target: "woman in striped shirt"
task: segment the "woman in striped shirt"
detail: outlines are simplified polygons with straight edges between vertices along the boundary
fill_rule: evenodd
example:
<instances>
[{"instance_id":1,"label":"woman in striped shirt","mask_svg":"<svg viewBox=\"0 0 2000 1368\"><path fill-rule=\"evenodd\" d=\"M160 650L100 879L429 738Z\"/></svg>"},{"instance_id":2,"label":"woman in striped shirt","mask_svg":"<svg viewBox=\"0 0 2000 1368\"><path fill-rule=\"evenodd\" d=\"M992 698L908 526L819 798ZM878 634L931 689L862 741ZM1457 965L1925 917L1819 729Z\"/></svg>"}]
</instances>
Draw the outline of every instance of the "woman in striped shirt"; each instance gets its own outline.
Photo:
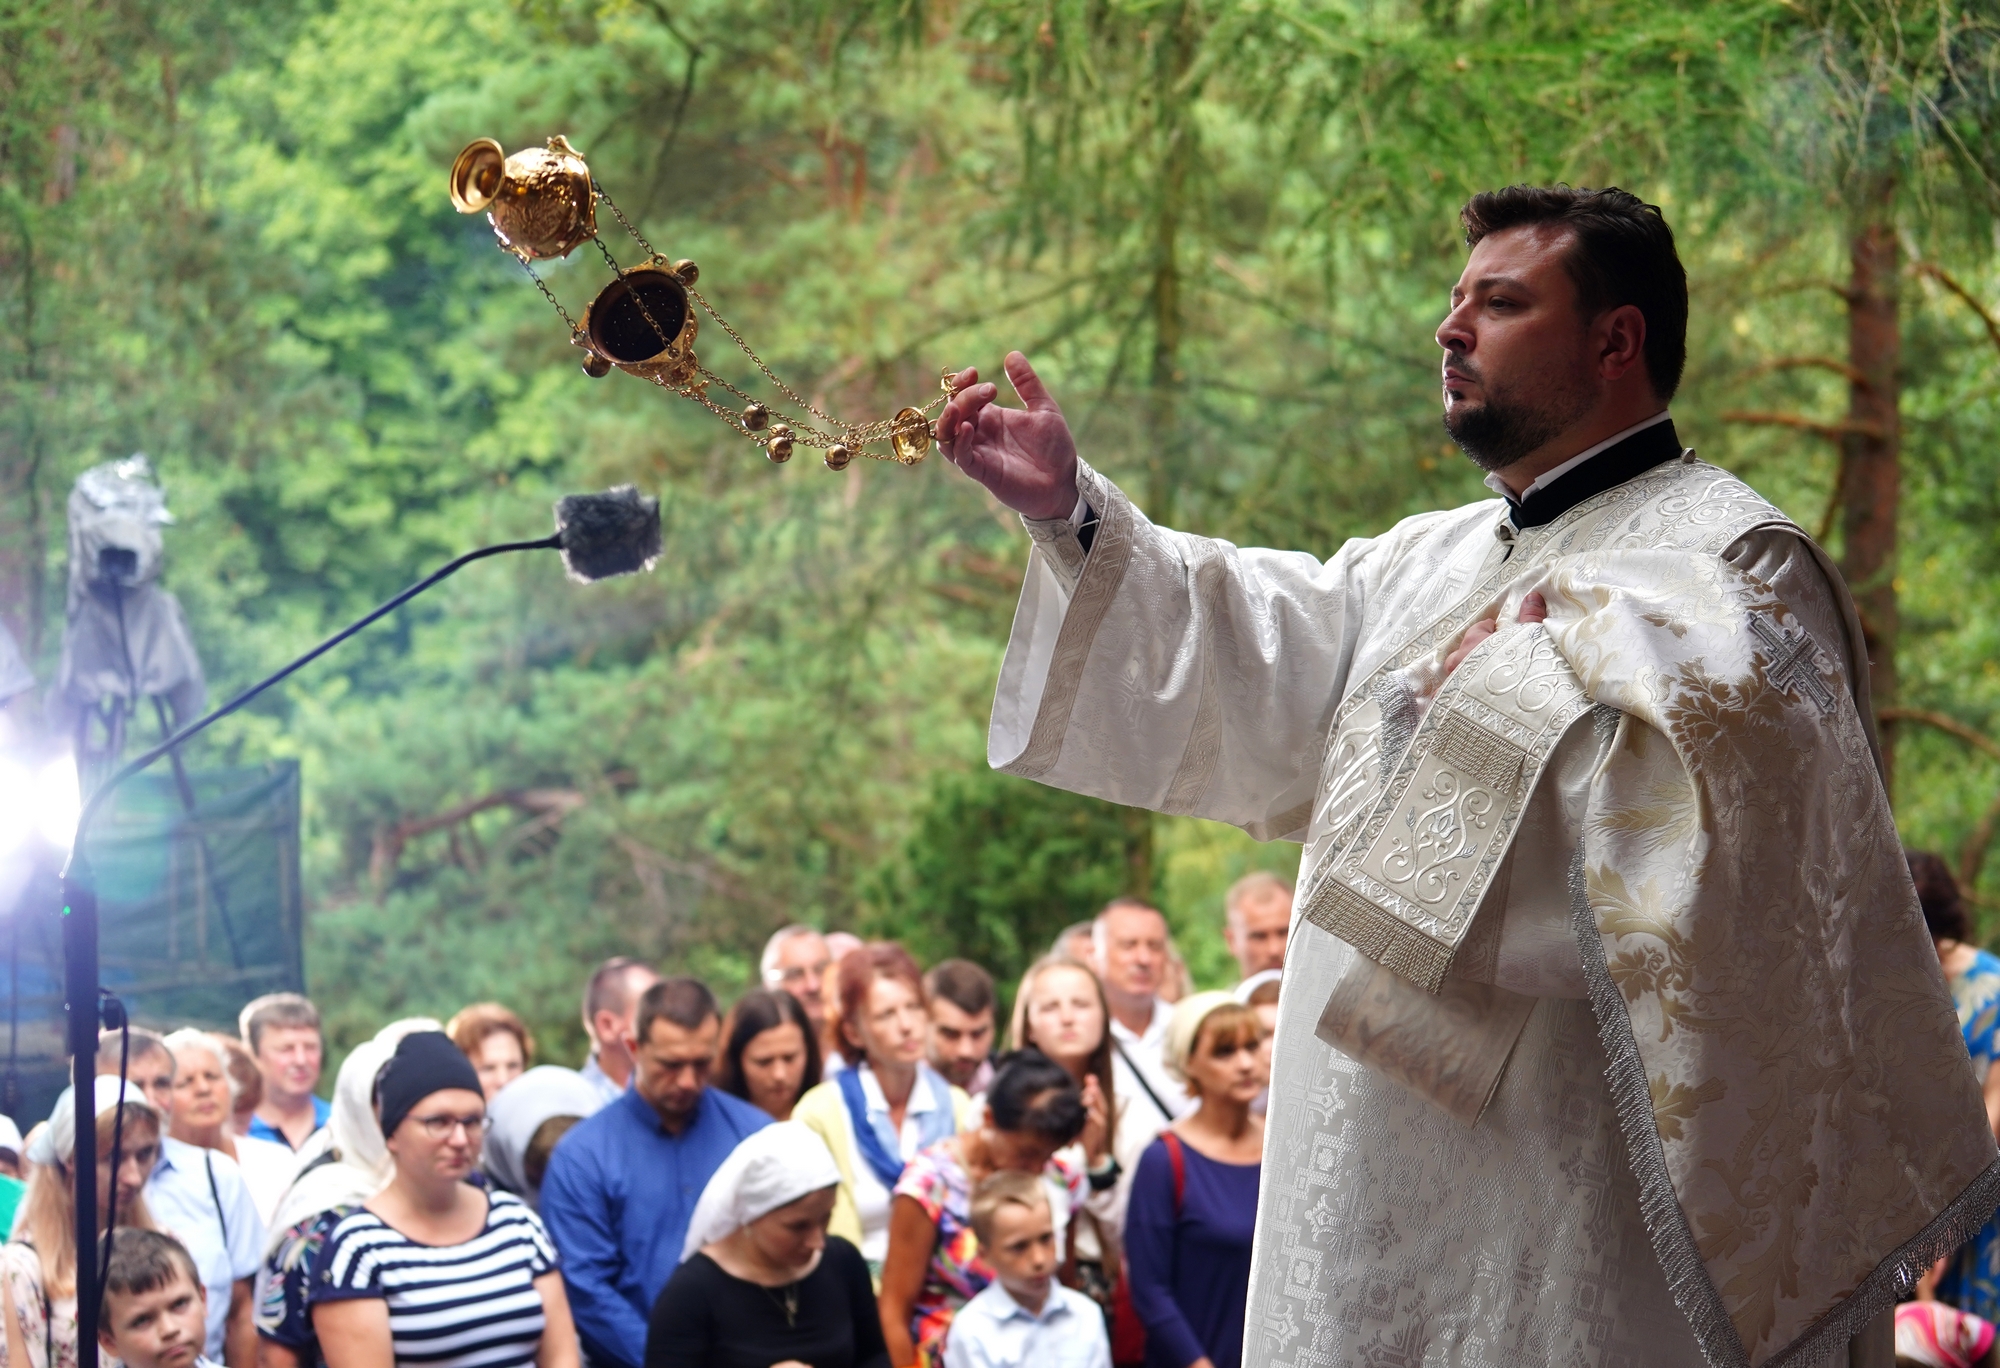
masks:
<instances>
[{"instance_id":1,"label":"woman in striped shirt","mask_svg":"<svg viewBox=\"0 0 2000 1368\"><path fill-rule=\"evenodd\" d=\"M535 1213L510 1194L484 1192L464 1181L477 1165L486 1112L480 1082L468 1058L441 1032L418 1032L405 1037L375 1083L375 1102L394 1168L388 1186L335 1223L316 1262L309 1297L313 1324L328 1368L580 1368L580 1353L553 1246Z\"/></svg>"}]
</instances>

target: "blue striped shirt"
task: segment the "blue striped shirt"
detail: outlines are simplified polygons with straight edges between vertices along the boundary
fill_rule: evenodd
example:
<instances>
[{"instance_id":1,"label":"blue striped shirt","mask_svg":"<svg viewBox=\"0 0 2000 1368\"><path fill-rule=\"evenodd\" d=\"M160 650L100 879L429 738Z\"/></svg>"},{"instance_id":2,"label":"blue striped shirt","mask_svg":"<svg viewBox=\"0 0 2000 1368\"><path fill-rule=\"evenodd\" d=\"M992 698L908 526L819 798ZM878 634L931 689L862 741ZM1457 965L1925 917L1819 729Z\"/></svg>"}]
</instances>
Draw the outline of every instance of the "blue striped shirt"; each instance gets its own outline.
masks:
<instances>
[{"instance_id":1,"label":"blue striped shirt","mask_svg":"<svg viewBox=\"0 0 2000 1368\"><path fill-rule=\"evenodd\" d=\"M485 1227L472 1239L457 1245L433 1246L416 1243L367 1210L356 1210L338 1223L328 1237L312 1281L311 1303L376 1298L387 1302L395 1364L459 1368L523 1368L534 1363L546 1322L534 1279L558 1267L557 1254L536 1214L511 1194L491 1192Z\"/></svg>"}]
</instances>

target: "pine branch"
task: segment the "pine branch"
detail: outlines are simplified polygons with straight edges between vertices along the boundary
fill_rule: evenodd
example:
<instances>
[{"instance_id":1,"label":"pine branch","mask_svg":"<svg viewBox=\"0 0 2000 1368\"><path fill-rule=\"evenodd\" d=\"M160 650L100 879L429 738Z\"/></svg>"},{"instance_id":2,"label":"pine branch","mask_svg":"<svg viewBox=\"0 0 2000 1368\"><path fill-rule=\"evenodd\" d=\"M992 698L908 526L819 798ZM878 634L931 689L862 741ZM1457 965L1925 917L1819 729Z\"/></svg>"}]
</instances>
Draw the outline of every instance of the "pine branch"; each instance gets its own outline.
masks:
<instances>
[{"instance_id":1,"label":"pine branch","mask_svg":"<svg viewBox=\"0 0 2000 1368\"><path fill-rule=\"evenodd\" d=\"M1943 269L1929 262L1919 261L1913 266L1917 273L1934 279L1968 306L1980 319L1996 349L2000 349L2000 324L1972 292Z\"/></svg>"},{"instance_id":2,"label":"pine branch","mask_svg":"<svg viewBox=\"0 0 2000 1368\"><path fill-rule=\"evenodd\" d=\"M1843 377L1853 385L1865 388L1872 388L1867 378L1858 368L1836 358L1819 356L1778 357L1758 364L1744 374L1745 379L1762 374L1797 369L1823 369Z\"/></svg>"},{"instance_id":3,"label":"pine branch","mask_svg":"<svg viewBox=\"0 0 2000 1368\"><path fill-rule=\"evenodd\" d=\"M1784 427L1809 432L1836 442L1851 434L1880 438L1884 434L1878 424L1846 421L1829 422L1813 419L1800 415L1754 411L1732 411L1721 414L1722 421L1733 423Z\"/></svg>"},{"instance_id":4,"label":"pine branch","mask_svg":"<svg viewBox=\"0 0 2000 1368\"><path fill-rule=\"evenodd\" d=\"M2000 759L2000 743L1969 725L1943 713L1932 710L1897 706L1878 709L1878 720L1888 722L1913 722L1940 730L1961 740L1996 759Z\"/></svg>"}]
</instances>

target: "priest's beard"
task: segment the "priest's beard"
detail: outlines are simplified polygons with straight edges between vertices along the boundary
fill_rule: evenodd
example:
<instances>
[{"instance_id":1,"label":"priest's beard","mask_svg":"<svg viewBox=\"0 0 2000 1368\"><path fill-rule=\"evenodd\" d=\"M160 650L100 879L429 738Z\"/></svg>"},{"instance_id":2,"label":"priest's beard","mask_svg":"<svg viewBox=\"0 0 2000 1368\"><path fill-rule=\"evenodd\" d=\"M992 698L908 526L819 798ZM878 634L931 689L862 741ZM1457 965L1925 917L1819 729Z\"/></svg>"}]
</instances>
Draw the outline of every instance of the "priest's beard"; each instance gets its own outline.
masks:
<instances>
[{"instance_id":1,"label":"priest's beard","mask_svg":"<svg viewBox=\"0 0 2000 1368\"><path fill-rule=\"evenodd\" d=\"M1464 358L1455 358L1450 365L1486 390L1485 402L1447 407L1442 419L1448 435L1475 464L1489 472L1498 472L1547 444L1582 418L1596 400L1586 387L1545 374L1536 376L1532 388L1507 384L1487 384L1479 368Z\"/></svg>"}]
</instances>

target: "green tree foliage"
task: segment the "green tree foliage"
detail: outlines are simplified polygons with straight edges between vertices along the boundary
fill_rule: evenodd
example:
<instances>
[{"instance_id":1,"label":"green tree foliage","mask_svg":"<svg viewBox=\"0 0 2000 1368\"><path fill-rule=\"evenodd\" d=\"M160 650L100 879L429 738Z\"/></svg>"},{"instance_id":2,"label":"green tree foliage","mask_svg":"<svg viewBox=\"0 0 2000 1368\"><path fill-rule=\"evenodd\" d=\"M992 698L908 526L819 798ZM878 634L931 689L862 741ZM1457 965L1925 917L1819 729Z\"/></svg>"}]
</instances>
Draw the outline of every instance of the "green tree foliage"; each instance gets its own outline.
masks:
<instances>
[{"instance_id":1,"label":"green tree foliage","mask_svg":"<svg viewBox=\"0 0 2000 1368\"><path fill-rule=\"evenodd\" d=\"M1057 934L1069 924L1092 917L1107 901L1120 896L1154 897L1152 886L1135 886L1126 857L1134 814L1113 804L1057 792L988 769L942 775L935 781L908 840L884 867L873 901L879 910L867 926L870 933L895 937L926 962L957 955L987 966L1004 984L1049 950Z\"/></svg>"},{"instance_id":2,"label":"green tree foliage","mask_svg":"<svg viewBox=\"0 0 2000 1368\"><path fill-rule=\"evenodd\" d=\"M1267 0L986 0L966 5L847 0L337 0L177 6L17 4L0 25L0 610L17 629L60 620L60 497L83 465L143 448L156 459L178 516L169 565L217 689L240 685L461 548L542 530L553 496L630 480L663 499L669 552L651 577L580 590L548 558L480 564L219 733L194 762L298 756L306 779L310 978L345 1041L395 1012L447 1013L475 997L507 1000L569 1058L581 975L602 954L640 952L740 985L762 936L790 919L896 931L924 953L971 952L1009 973L1103 895L1143 888L1162 901L1199 982L1221 982L1220 891L1248 868L1295 868L1297 852L1194 821L1123 814L984 771L984 717L1027 551L1014 521L942 465L777 466L693 408L621 375L586 379L556 315L480 222L451 212L443 175L459 146L487 134L513 149L562 131L662 252L701 261L703 291L801 392L842 415L876 418L934 394L938 370L1028 349L1062 398L1090 459L1177 527L1324 555L1407 514L1485 496L1437 427L1435 321L1462 260L1453 214L1467 192L1517 178L1623 183L1667 207L1691 271L1695 312L1680 430L1829 538L1848 388L1849 216L1831 146L1845 135L1836 78L1884 32L1925 174L1890 205L1900 266L1900 702L1981 737L2000 733L2000 349L1990 223L1966 198L1990 91L1990 6L1850 4ZM2000 764L1950 730L1904 723L1896 800L1907 834L1965 860L1990 898ZM607 276L590 246L540 273L574 315ZM746 388L755 372L709 327L703 359ZM606 245L630 263L638 251L605 215Z\"/></svg>"}]
</instances>

